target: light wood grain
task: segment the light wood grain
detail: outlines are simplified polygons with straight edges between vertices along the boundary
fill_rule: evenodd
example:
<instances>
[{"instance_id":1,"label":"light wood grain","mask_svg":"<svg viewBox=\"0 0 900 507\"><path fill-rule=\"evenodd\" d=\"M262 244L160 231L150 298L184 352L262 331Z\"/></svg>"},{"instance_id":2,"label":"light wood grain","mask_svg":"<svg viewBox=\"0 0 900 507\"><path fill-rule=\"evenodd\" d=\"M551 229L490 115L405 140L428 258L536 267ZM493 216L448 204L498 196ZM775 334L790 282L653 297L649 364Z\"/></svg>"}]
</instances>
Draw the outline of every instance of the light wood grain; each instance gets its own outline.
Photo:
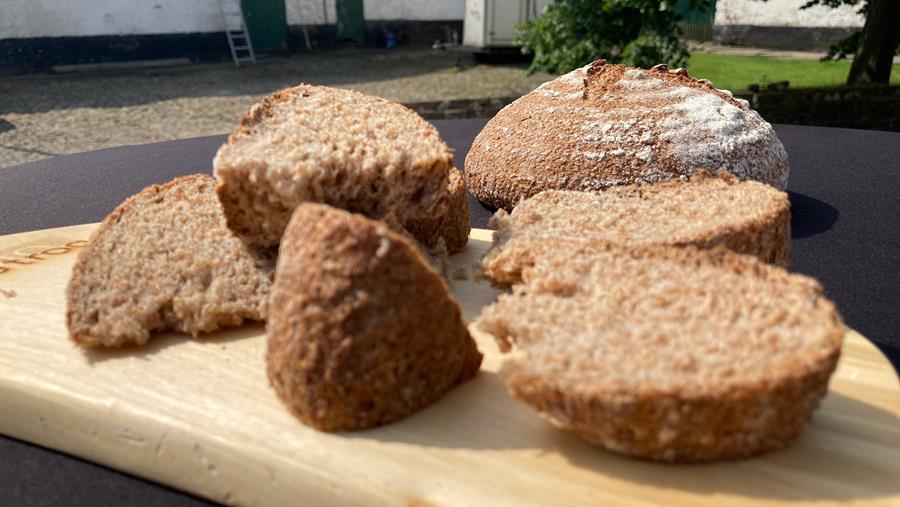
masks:
<instances>
[{"instance_id":1,"label":"light wood grain","mask_svg":"<svg viewBox=\"0 0 900 507\"><path fill-rule=\"evenodd\" d=\"M252 326L215 334L197 342L180 335L157 335L146 348L106 352L83 352L67 341L64 323L64 290L75 254L54 250L29 263L2 263L87 238L94 224L0 238L0 290L0 393L0 432L53 448L223 502L262 505L732 505L831 504L900 505L900 387L894 370L874 346L853 331L848 334L841 362L824 405L797 443L787 450L752 460L710 465L680 466L646 463L603 452L554 427L508 396L497 373L499 355L491 340L476 336L486 359L481 373L434 405L401 422L373 430L346 434L323 434L301 425L284 410L268 387L264 371L262 326ZM450 282L468 320L497 292L470 279ZM489 231L474 231L468 251L451 260L468 271L489 244Z\"/></svg>"}]
</instances>

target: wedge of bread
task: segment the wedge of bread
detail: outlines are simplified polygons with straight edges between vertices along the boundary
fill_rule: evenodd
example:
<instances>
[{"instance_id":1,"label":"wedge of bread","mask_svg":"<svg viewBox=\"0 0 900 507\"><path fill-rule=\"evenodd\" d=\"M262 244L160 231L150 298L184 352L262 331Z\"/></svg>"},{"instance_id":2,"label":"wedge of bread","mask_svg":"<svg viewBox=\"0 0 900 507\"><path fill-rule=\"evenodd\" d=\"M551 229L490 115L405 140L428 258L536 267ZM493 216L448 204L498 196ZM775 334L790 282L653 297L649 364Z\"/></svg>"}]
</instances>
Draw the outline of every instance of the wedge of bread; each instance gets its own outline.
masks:
<instances>
[{"instance_id":1,"label":"wedge of bread","mask_svg":"<svg viewBox=\"0 0 900 507\"><path fill-rule=\"evenodd\" d=\"M174 330L197 336L223 327L239 325L246 320L263 320L266 316L266 303L274 270L274 260L255 254L226 227L223 211L215 192L216 182L211 177L199 174L176 179L163 185L153 185L126 200L105 219L78 256L67 291L67 324L71 338L78 344L86 346L116 346L145 343L153 331Z\"/></svg>"},{"instance_id":2,"label":"wedge of bread","mask_svg":"<svg viewBox=\"0 0 900 507\"><path fill-rule=\"evenodd\" d=\"M755 181L741 181L726 173L717 178L702 172L685 181L677 180L657 184L613 187L597 194L567 191L545 191L520 203L510 215L501 210L492 219L491 225L495 230L493 248L481 263L482 272L497 284L518 283L523 269L535 262L535 257L546 253L556 255L555 241L562 239L607 242L635 247L659 245L709 247L722 245L736 252L753 255L764 261L786 267L790 257L790 204L786 193Z\"/></svg>"},{"instance_id":3,"label":"wedge of bread","mask_svg":"<svg viewBox=\"0 0 900 507\"><path fill-rule=\"evenodd\" d=\"M825 394L839 355L845 329L835 308L816 281L722 248L704 251L691 247L652 247L633 251L604 243L561 243L557 257L547 256L523 272L523 282L483 311L477 326L495 337L503 350L515 349L501 370L511 395L535 408L555 424L609 450L641 458L673 462L702 462L751 456L784 447L798 435Z\"/></svg>"},{"instance_id":4,"label":"wedge of bread","mask_svg":"<svg viewBox=\"0 0 900 507\"><path fill-rule=\"evenodd\" d=\"M301 84L266 97L250 109L214 158L214 171L220 182L218 192L227 216L229 227L252 246L273 249L277 246L294 208L301 202L320 202L383 221L396 230L409 229L426 248L434 248L443 236L437 228L450 211L453 159L451 151L441 139L436 129L411 110L397 103L347 90ZM459 230L446 231L455 241L443 240L451 253L462 248L449 248L458 242Z\"/></svg>"},{"instance_id":5,"label":"wedge of bread","mask_svg":"<svg viewBox=\"0 0 900 507\"><path fill-rule=\"evenodd\" d=\"M450 388L476 374L482 358L468 332L457 303L452 300L446 283L428 263L414 244L382 223L321 204L304 203L297 207L282 239L267 324L268 346L266 359L269 380L278 396L303 423L324 431L355 430L393 422L439 399Z\"/></svg>"}]
</instances>

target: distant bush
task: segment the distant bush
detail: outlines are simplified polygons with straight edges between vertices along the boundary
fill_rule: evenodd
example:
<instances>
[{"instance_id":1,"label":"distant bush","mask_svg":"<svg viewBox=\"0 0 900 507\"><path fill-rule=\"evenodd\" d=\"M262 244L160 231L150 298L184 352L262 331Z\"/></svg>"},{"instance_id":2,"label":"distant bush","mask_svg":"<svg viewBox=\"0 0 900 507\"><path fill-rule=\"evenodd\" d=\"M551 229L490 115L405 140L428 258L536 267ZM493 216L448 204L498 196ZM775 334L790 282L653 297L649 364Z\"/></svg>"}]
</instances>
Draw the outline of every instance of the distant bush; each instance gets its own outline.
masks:
<instances>
[{"instance_id":1,"label":"distant bush","mask_svg":"<svg viewBox=\"0 0 900 507\"><path fill-rule=\"evenodd\" d=\"M540 17L519 25L516 39L525 53L534 55L529 72L544 71L561 74L601 58L611 62L642 67L649 67L659 63L666 63L672 66L683 66L689 55L676 24L680 17L676 10L677 0L553 0ZM711 5L711 0L691 0L692 8L705 9Z\"/></svg>"}]
</instances>

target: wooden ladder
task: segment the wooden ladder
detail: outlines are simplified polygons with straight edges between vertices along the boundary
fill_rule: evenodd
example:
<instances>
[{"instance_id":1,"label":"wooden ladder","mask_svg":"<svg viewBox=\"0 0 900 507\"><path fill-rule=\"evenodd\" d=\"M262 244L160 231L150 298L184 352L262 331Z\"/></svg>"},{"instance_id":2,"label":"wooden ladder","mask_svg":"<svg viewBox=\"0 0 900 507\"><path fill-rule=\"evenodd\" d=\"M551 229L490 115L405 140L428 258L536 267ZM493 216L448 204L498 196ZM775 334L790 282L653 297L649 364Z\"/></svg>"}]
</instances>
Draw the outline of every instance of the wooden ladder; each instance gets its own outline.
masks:
<instances>
[{"instance_id":1,"label":"wooden ladder","mask_svg":"<svg viewBox=\"0 0 900 507\"><path fill-rule=\"evenodd\" d=\"M246 29L246 25L241 6L241 0L217 0L233 61L237 67L242 63L247 62L256 63L255 55L249 34Z\"/></svg>"}]
</instances>

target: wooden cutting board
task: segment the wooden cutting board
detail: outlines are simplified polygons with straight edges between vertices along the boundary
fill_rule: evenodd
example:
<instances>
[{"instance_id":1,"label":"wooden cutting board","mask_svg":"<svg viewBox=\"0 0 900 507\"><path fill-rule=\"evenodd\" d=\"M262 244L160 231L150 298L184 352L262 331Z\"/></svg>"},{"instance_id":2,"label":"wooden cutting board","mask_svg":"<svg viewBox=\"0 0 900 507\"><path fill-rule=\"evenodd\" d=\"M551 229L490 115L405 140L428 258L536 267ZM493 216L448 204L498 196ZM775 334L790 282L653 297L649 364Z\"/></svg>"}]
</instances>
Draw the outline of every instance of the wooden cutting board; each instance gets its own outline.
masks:
<instances>
[{"instance_id":1,"label":"wooden cutting board","mask_svg":"<svg viewBox=\"0 0 900 507\"><path fill-rule=\"evenodd\" d=\"M96 225L86 225L0 237L0 432L226 503L265 505L513 505L779 505L785 503L900 505L900 389L895 371L875 347L855 332L848 333L841 362L823 406L798 442L787 450L751 460L721 464L681 466L641 462L602 451L542 420L532 409L509 398L497 373L499 354L491 340L476 336L486 359L479 375L430 407L398 423L372 430L345 434L322 434L300 424L283 408L268 387L264 371L262 326L253 326L214 334L199 342L175 334L156 336L146 348L104 352L83 352L68 342L64 325L64 291L75 255ZM495 291L470 279L450 281L469 321L497 295ZM468 251L452 258L453 266L468 271L489 245L490 232L475 230Z\"/></svg>"}]
</instances>

